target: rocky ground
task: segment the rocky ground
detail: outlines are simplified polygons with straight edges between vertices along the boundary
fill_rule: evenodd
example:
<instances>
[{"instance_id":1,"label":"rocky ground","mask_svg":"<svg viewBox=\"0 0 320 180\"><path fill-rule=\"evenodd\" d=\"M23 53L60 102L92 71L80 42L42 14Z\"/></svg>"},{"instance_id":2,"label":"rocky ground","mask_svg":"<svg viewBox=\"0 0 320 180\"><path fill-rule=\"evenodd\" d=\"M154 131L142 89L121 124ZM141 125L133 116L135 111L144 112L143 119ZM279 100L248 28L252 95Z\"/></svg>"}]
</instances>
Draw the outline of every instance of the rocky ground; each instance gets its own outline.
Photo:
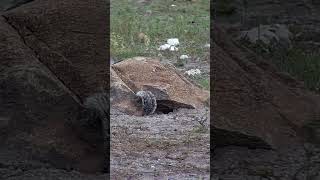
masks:
<instances>
[{"instance_id":1,"label":"rocky ground","mask_svg":"<svg viewBox=\"0 0 320 180\"><path fill-rule=\"evenodd\" d=\"M166 114L156 114L149 116L140 117L127 115L112 109L111 114L111 176L114 179L125 179L123 178L135 179L209 179L210 169L209 114L207 109L194 110L182 109Z\"/></svg>"}]
</instances>

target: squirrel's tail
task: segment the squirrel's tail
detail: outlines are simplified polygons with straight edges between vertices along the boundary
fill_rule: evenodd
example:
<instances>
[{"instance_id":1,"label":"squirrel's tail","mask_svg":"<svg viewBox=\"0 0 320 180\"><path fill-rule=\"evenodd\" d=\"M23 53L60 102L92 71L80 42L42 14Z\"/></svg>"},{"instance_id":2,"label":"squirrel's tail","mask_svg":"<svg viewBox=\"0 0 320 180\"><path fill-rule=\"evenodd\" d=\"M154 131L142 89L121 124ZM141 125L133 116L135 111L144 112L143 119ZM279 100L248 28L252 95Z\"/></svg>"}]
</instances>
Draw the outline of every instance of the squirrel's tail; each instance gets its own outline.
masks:
<instances>
[{"instance_id":1,"label":"squirrel's tail","mask_svg":"<svg viewBox=\"0 0 320 180\"><path fill-rule=\"evenodd\" d=\"M139 91L135 94L142 99L142 103L144 114L145 115L153 114L155 111L157 107L157 103L156 98L152 92L148 91Z\"/></svg>"}]
</instances>

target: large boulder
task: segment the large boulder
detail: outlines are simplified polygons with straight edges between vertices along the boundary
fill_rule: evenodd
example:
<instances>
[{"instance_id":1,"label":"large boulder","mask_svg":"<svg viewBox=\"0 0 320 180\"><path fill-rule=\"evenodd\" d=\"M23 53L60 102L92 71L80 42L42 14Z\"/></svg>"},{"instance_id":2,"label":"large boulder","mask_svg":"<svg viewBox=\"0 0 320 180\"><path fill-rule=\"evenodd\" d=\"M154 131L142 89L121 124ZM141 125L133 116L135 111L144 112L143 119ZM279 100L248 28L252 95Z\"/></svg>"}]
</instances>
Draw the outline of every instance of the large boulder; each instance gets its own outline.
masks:
<instances>
[{"instance_id":1,"label":"large boulder","mask_svg":"<svg viewBox=\"0 0 320 180\"><path fill-rule=\"evenodd\" d=\"M211 163L213 169L212 174L213 177L236 179L247 179L255 177L262 177L286 179L294 179L306 173L310 173L310 176L316 175L320 167L314 162L319 160L317 153L319 150L315 141L317 132L319 132L319 127L320 97L304 88L302 83L293 78L288 74L280 72L268 61L260 57L253 52L232 41L221 28L215 26L213 35L215 42L214 46L212 70L215 77L213 97L211 104L213 111L212 124L214 127L211 132L213 145L215 154L212 158ZM305 164L311 164L306 168ZM226 176L231 173L234 176Z\"/></svg>"},{"instance_id":2,"label":"large boulder","mask_svg":"<svg viewBox=\"0 0 320 180\"><path fill-rule=\"evenodd\" d=\"M114 108L118 109L129 114L136 115L140 115L140 117L143 113L142 109L138 104L136 98L137 98L135 94L121 79L113 69L114 68L111 68L110 73L110 102Z\"/></svg>"},{"instance_id":3,"label":"large boulder","mask_svg":"<svg viewBox=\"0 0 320 180\"><path fill-rule=\"evenodd\" d=\"M36 0L12 10L4 13L3 16L6 20L19 34L24 43L34 52L39 60L47 67L73 92L82 99L94 93L99 92L101 88L108 89L108 64L107 60L109 48L107 44L108 34L108 28L106 24L107 14L107 2L97 0L93 1L77 1L76 5L74 3L61 0L55 1L46 1Z\"/></svg>"},{"instance_id":4,"label":"large boulder","mask_svg":"<svg viewBox=\"0 0 320 180\"><path fill-rule=\"evenodd\" d=\"M215 111L215 126L242 132L260 137L275 147L286 146L295 142L302 138L303 128L313 117L317 117L317 113L320 109L320 97L310 92L303 88L303 84L286 74L278 72L273 66L250 51L241 49L230 40L226 36L221 29L217 28L215 31L216 43L214 55L214 67L215 75L214 96L215 96L213 104Z\"/></svg>"},{"instance_id":5,"label":"large boulder","mask_svg":"<svg viewBox=\"0 0 320 180\"><path fill-rule=\"evenodd\" d=\"M202 108L209 97L209 92L200 88L192 83L172 66L162 64L156 58L136 57L135 58L131 58L112 65L111 70L111 103L130 114L141 114L137 105L135 97L135 92L142 90L147 90L152 92L156 97L158 106L156 111L166 112L180 108ZM118 95L120 91L122 94ZM116 94L112 92L117 92ZM136 111L139 113L134 113Z\"/></svg>"},{"instance_id":6,"label":"large boulder","mask_svg":"<svg viewBox=\"0 0 320 180\"><path fill-rule=\"evenodd\" d=\"M108 38L106 21L107 17L107 4L103 1L61 1L51 0L47 1L34 1L1 14L0 20L0 134L1 143L0 148L1 179L14 176L19 171L27 172L36 168L63 169L67 171L74 170L94 173L102 171L104 161L103 142L100 129L94 132L89 128L80 127L79 116L84 109L82 102L87 97L108 87L108 64L106 60L109 56L106 42Z\"/></svg>"}]
</instances>

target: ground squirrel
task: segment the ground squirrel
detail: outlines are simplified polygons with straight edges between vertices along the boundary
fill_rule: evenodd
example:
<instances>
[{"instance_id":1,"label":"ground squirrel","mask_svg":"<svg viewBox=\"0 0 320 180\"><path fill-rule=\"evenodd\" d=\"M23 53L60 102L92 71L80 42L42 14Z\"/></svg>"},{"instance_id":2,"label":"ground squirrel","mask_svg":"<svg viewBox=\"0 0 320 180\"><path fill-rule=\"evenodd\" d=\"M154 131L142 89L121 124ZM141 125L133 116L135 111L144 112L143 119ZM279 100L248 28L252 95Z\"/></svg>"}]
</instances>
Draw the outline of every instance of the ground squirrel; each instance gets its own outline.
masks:
<instances>
[{"instance_id":1,"label":"ground squirrel","mask_svg":"<svg viewBox=\"0 0 320 180\"><path fill-rule=\"evenodd\" d=\"M135 94L141 99L144 115L149 115L154 113L157 107L157 103L155 95L152 92L148 91L139 91Z\"/></svg>"}]
</instances>

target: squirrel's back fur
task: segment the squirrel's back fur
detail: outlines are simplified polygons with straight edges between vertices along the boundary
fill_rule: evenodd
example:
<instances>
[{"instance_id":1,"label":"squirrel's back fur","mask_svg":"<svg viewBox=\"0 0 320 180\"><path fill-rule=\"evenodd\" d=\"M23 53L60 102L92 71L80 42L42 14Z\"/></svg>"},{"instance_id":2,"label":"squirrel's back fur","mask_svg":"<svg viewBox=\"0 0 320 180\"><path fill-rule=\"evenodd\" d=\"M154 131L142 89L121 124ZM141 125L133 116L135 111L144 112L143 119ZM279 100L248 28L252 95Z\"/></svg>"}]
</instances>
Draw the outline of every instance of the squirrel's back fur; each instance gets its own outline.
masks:
<instances>
[{"instance_id":1,"label":"squirrel's back fur","mask_svg":"<svg viewBox=\"0 0 320 180\"><path fill-rule=\"evenodd\" d=\"M152 92L148 91L138 91L136 94L137 96L141 98L142 102L143 112L144 110L144 115L146 115L153 114L155 111L157 107L157 103L156 98Z\"/></svg>"}]
</instances>

